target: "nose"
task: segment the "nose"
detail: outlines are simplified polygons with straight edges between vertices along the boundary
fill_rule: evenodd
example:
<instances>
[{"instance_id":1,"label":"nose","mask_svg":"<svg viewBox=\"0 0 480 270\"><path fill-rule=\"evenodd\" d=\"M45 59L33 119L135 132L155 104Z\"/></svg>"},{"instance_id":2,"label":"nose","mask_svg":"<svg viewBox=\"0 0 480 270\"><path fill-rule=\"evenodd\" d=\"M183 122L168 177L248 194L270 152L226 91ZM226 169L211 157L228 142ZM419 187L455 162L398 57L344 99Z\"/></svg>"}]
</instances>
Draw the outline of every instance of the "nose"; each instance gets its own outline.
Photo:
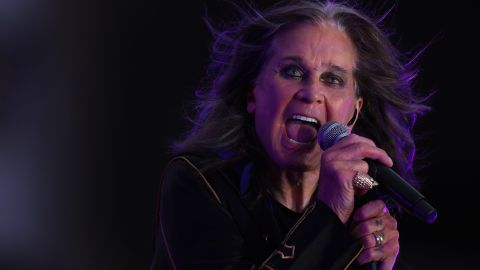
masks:
<instances>
[{"instance_id":1,"label":"nose","mask_svg":"<svg viewBox=\"0 0 480 270\"><path fill-rule=\"evenodd\" d=\"M308 82L305 82L301 89L297 91L296 95L295 93L295 98L303 102L310 103L324 103L325 99L325 94L320 83L312 80Z\"/></svg>"}]
</instances>

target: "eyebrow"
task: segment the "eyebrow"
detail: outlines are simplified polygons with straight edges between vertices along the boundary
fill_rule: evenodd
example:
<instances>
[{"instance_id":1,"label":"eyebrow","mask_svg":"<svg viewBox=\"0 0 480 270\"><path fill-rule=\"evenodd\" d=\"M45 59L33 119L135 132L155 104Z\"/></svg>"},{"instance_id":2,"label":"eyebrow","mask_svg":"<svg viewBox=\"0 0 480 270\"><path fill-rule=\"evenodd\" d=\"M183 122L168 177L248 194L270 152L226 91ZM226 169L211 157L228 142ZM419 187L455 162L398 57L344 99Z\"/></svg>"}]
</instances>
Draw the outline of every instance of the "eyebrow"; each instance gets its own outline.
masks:
<instances>
[{"instance_id":1,"label":"eyebrow","mask_svg":"<svg viewBox=\"0 0 480 270\"><path fill-rule=\"evenodd\" d=\"M349 71L346 69L337 65L331 63L327 63L328 68L333 71L339 73L344 74L348 74ZM284 60L290 60L298 63L304 65L304 59L298 56L288 56L281 59Z\"/></svg>"}]
</instances>

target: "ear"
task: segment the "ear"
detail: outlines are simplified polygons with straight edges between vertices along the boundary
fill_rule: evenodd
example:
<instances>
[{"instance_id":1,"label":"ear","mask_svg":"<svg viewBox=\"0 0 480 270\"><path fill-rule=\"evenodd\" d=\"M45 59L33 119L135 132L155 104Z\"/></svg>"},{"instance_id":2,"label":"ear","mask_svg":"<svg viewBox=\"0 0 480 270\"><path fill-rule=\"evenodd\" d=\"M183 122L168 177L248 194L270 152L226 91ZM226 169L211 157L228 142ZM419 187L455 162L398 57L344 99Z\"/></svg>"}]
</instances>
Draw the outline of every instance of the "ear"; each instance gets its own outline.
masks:
<instances>
[{"instance_id":1,"label":"ear","mask_svg":"<svg viewBox=\"0 0 480 270\"><path fill-rule=\"evenodd\" d=\"M363 105L363 99L364 98L360 97L356 100L355 105L355 106L352 118L350 120L347 124L347 126L351 129L352 129L357 120L360 113L360 111Z\"/></svg>"},{"instance_id":2,"label":"ear","mask_svg":"<svg viewBox=\"0 0 480 270\"><path fill-rule=\"evenodd\" d=\"M249 86L247 90L247 112L251 114L255 112L255 108L256 106L255 101L254 90L255 88L253 84Z\"/></svg>"}]
</instances>

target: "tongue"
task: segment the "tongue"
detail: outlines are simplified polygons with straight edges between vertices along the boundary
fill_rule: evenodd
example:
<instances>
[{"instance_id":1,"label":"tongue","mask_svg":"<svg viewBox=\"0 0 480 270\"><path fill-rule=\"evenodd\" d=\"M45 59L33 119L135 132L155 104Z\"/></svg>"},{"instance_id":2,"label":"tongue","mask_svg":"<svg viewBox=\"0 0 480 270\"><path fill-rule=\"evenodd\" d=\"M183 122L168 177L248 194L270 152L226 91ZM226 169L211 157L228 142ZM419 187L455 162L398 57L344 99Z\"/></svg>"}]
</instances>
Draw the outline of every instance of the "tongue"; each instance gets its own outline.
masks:
<instances>
[{"instance_id":1,"label":"tongue","mask_svg":"<svg viewBox=\"0 0 480 270\"><path fill-rule=\"evenodd\" d=\"M317 134L317 130L312 126L308 124L306 124L300 121L292 120L288 120L286 124L286 127L287 135L289 138L301 143L310 143L316 138Z\"/></svg>"}]
</instances>

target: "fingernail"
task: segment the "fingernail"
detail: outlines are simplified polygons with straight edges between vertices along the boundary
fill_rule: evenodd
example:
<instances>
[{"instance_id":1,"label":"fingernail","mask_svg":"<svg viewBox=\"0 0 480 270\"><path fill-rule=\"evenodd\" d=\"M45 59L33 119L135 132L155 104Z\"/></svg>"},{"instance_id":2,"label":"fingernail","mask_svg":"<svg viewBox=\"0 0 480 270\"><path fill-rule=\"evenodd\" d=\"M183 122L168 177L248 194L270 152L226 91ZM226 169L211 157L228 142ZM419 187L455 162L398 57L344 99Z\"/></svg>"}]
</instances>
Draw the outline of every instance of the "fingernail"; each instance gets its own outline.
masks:
<instances>
[{"instance_id":1,"label":"fingernail","mask_svg":"<svg viewBox=\"0 0 480 270\"><path fill-rule=\"evenodd\" d=\"M383 213L386 213L388 210L388 208L386 207L383 208Z\"/></svg>"}]
</instances>

